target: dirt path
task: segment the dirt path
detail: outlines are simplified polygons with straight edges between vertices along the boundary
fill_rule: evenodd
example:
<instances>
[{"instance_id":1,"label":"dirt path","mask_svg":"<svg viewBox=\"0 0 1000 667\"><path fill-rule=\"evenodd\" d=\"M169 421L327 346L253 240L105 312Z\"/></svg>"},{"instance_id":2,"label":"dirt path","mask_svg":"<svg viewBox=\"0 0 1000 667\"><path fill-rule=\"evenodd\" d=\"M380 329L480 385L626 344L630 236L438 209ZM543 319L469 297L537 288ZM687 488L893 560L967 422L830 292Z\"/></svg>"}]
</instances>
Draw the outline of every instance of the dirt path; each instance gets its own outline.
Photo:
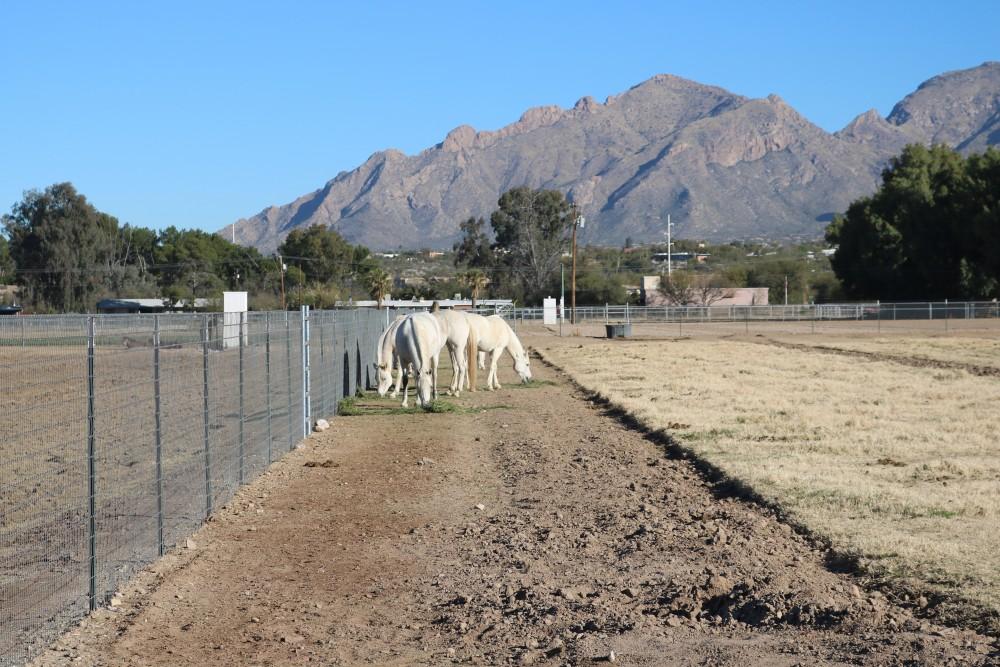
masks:
<instances>
[{"instance_id":1,"label":"dirt path","mask_svg":"<svg viewBox=\"0 0 1000 667\"><path fill-rule=\"evenodd\" d=\"M197 534L191 547L168 556L126 590L114 609L99 612L38 660L37 665L78 664L96 665L495 664L589 664L611 660L624 665L807 665L988 664L1000 658L989 637L930 625L825 566L823 555L757 505L716 495L690 462L668 458L658 446L603 413L603 408L582 398L554 371L536 363L541 385L462 397L462 413L346 417L278 463Z\"/></svg>"}]
</instances>

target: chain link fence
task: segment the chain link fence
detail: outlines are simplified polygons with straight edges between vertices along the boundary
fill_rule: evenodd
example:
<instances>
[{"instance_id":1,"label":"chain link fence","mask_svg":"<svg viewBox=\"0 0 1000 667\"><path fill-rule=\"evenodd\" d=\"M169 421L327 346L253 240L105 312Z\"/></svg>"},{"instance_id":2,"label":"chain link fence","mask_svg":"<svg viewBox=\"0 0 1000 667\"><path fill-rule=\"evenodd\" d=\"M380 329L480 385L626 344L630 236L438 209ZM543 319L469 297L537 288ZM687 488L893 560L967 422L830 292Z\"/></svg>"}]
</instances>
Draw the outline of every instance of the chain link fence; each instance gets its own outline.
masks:
<instances>
[{"instance_id":1,"label":"chain link fence","mask_svg":"<svg viewBox=\"0 0 1000 667\"><path fill-rule=\"evenodd\" d=\"M0 427L4 430L0 468L0 665L20 665L45 647L60 632L98 606L104 605L123 582L196 530L214 510L308 434L314 418L334 416L340 399L372 384L376 340L386 325L387 312L368 310L196 314L0 317Z\"/></svg>"}]
</instances>

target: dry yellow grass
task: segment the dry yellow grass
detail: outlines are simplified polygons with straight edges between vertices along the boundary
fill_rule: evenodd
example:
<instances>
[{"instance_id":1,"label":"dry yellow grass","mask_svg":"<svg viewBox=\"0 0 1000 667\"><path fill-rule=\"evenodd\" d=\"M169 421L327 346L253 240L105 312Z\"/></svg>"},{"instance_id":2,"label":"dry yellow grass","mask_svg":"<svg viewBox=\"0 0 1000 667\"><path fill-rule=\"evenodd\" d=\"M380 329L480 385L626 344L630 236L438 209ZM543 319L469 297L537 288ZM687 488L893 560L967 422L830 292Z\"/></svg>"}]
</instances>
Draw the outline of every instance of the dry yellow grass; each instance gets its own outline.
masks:
<instances>
[{"instance_id":1,"label":"dry yellow grass","mask_svg":"<svg viewBox=\"0 0 1000 667\"><path fill-rule=\"evenodd\" d=\"M854 337L834 337L818 339L783 338L790 342L820 345L855 351L901 356L994 368L1000 368L1000 339L993 337L954 336L944 337L883 336L870 338Z\"/></svg>"},{"instance_id":2,"label":"dry yellow grass","mask_svg":"<svg viewBox=\"0 0 1000 667\"><path fill-rule=\"evenodd\" d=\"M974 376L964 371L931 369L732 341L681 340L619 343L547 338L533 341L542 354L570 372L581 383L627 409L650 427L662 429L734 478L745 481L759 493L785 507L800 523L829 538L840 548L862 556L862 563L874 572L908 578L1000 610L1000 429L1000 380Z\"/></svg>"}]
</instances>

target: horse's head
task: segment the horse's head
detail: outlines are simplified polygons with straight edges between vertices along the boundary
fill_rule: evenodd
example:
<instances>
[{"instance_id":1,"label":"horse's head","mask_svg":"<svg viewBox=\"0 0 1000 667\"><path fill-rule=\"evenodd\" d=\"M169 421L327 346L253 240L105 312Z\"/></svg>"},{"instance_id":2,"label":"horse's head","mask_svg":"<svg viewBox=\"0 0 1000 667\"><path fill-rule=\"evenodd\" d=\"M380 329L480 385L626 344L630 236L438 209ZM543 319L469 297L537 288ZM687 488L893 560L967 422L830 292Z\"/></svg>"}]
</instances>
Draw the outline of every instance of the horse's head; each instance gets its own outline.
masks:
<instances>
[{"instance_id":1,"label":"horse's head","mask_svg":"<svg viewBox=\"0 0 1000 667\"><path fill-rule=\"evenodd\" d=\"M376 370L378 385L378 393L380 397L384 397L388 392L392 384L392 376L391 369L387 363L376 363L374 365Z\"/></svg>"},{"instance_id":2,"label":"horse's head","mask_svg":"<svg viewBox=\"0 0 1000 667\"><path fill-rule=\"evenodd\" d=\"M514 368L520 377L523 383L528 383L532 377L530 366L530 361L527 355L522 353L515 357L515 361Z\"/></svg>"},{"instance_id":3,"label":"horse's head","mask_svg":"<svg viewBox=\"0 0 1000 667\"><path fill-rule=\"evenodd\" d=\"M426 368L417 372L417 397L418 405L426 407L430 406L433 400L433 376L430 370Z\"/></svg>"}]
</instances>

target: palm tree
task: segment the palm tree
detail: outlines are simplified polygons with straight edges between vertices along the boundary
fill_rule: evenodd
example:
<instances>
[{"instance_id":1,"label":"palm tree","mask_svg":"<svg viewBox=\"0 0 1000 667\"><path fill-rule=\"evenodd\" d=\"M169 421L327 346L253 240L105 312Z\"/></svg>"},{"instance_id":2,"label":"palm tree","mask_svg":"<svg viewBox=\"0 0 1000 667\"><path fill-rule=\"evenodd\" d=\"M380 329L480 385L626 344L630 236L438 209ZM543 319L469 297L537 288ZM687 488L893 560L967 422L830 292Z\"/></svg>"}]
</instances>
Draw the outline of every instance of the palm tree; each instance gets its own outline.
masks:
<instances>
[{"instance_id":1,"label":"palm tree","mask_svg":"<svg viewBox=\"0 0 1000 667\"><path fill-rule=\"evenodd\" d=\"M481 292L487 285L489 281L484 272L478 269L471 269L462 275L463 282L471 289L472 297L472 309L474 310L476 306L476 302Z\"/></svg>"},{"instance_id":2,"label":"palm tree","mask_svg":"<svg viewBox=\"0 0 1000 667\"><path fill-rule=\"evenodd\" d=\"M366 282L370 294L377 302L377 308L381 310L383 301L390 293L392 285L392 279L390 275L381 268L375 268L368 273Z\"/></svg>"}]
</instances>

